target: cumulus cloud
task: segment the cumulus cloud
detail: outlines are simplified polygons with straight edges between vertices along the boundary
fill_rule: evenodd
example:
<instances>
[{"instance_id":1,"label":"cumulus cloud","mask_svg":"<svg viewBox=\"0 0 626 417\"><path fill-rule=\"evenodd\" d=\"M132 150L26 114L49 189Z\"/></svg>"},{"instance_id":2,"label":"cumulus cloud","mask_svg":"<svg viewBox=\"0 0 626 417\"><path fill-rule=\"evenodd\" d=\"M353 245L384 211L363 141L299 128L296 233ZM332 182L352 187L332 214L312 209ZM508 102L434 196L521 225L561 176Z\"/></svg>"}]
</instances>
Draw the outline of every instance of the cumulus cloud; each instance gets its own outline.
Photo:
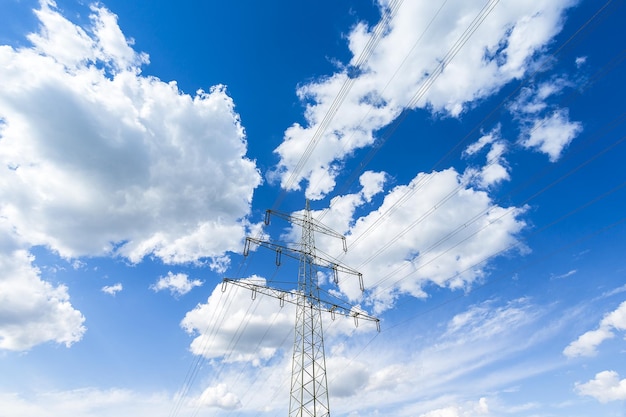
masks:
<instances>
[{"instance_id":1,"label":"cumulus cloud","mask_svg":"<svg viewBox=\"0 0 626 417\"><path fill-rule=\"evenodd\" d=\"M533 148L545 153L549 156L550 161L554 162L559 159L563 151L567 146L582 130L582 124L579 122L573 122L569 120L568 110L563 109L553 112L551 115L535 120L523 135L522 145L528 148Z\"/></svg>"},{"instance_id":2,"label":"cumulus cloud","mask_svg":"<svg viewBox=\"0 0 626 417\"><path fill-rule=\"evenodd\" d=\"M546 46L561 29L563 12L576 2L571 0L524 2L515 1L493 2L481 12L484 1L448 1L443 8L432 2L404 2L394 14L383 1L378 2L383 18L377 27L370 27L364 23L357 24L347 37L352 55L351 62L334 74L301 86L297 94L306 107L304 124L294 124L285 131L283 143L274 150L281 157L274 173L286 190L300 189L301 180L308 180L307 197L318 200L333 189L340 162L356 150L373 145L375 132L389 125L405 110L424 108L437 115L457 117L472 103L495 93L511 81L522 77L535 67ZM552 130L543 130L534 134L528 144L556 154L556 139ZM546 127L567 126L560 117ZM564 147L570 135L560 135L557 143ZM375 45L370 53L363 53L367 45Z\"/></svg>"},{"instance_id":3,"label":"cumulus cloud","mask_svg":"<svg viewBox=\"0 0 626 417\"><path fill-rule=\"evenodd\" d=\"M330 396L336 413L347 414L358 407L365 414L384 407L389 411L399 407L403 410L392 414L412 416L444 410L457 412L459 417L490 415L487 400L477 400L485 392L492 392L504 386L511 386L556 366L553 360L539 366L534 359L532 366L520 355L554 334L550 331L537 333L536 325L547 326L545 311L523 298L504 303L492 300L472 306L434 327L432 333L416 337L414 333L402 330L385 334L383 338L398 337L394 346L371 344L376 332L354 334L347 338L334 327L345 325L324 317L326 360ZM223 293L218 285L207 302L200 305L186 316L181 325L187 326L195 336L190 351L211 359L207 365L215 368L217 376L206 382L209 389L204 405L216 407L235 407L239 399L244 410L261 409L267 405L267 398L277 392L284 392L291 370L292 334L294 311L281 311L278 300L258 294L252 301L250 292L228 284ZM478 398L473 402L451 399L450 392L462 392L466 398ZM284 398L272 402L272 407L285 407ZM253 276L250 281L262 285L267 281ZM249 392L247 386L258 386L258 392ZM345 324L353 330L353 325L349 319ZM408 403L415 404L410 410L405 409ZM468 378L475 382L467 385ZM371 346L363 351L364 344ZM283 309L291 308L286 303Z\"/></svg>"},{"instance_id":4,"label":"cumulus cloud","mask_svg":"<svg viewBox=\"0 0 626 417\"><path fill-rule=\"evenodd\" d=\"M523 88L515 101L508 106L509 111L521 124L521 131L519 142L523 147L542 152L548 155L551 162L557 161L563 152L575 137L579 135L583 129L582 123L569 120L569 109L550 106L547 101L552 97L561 94L564 89L573 85L564 77L555 77L545 82Z\"/></svg>"},{"instance_id":5,"label":"cumulus cloud","mask_svg":"<svg viewBox=\"0 0 626 417\"><path fill-rule=\"evenodd\" d=\"M208 358L221 358L227 362L251 362L256 365L272 357L284 342L293 329L294 317L294 308L290 303L281 308L279 301L266 297L259 296L257 300L251 300L252 292L229 283L226 287L216 286L206 303L199 304L185 315L180 325L190 334L195 335L190 348L193 353ZM254 276L247 280L260 285L265 285L265 279Z\"/></svg>"},{"instance_id":6,"label":"cumulus cloud","mask_svg":"<svg viewBox=\"0 0 626 417\"><path fill-rule=\"evenodd\" d=\"M225 384L220 384L206 388L197 400L197 403L202 406L209 407L215 407L227 410L234 410L242 407L241 402L236 395L228 390Z\"/></svg>"},{"instance_id":7,"label":"cumulus cloud","mask_svg":"<svg viewBox=\"0 0 626 417\"><path fill-rule=\"evenodd\" d=\"M613 371L603 371L595 375L595 378L585 383L580 383L576 384L576 390L579 395L590 396L603 403L614 401L626 400L626 379L620 380L617 372Z\"/></svg>"},{"instance_id":8,"label":"cumulus cloud","mask_svg":"<svg viewBox=\"0 0 626 417\"><path fill-rule=\"evenodd\" d=\"M100 5L92 6L90 27L80 27L63 17L51 1L43 1L36 12L41 28L28 37L33 46L18 48L0 45L0 79L4 80L0 94L0 165L5 171L0 177L0 213L29 245L44 245L66 258L118 254L136 263L149 254L171 263L207 260L210 267L221 271L228 263L227 252L239 250L242 240L250 226L247 221L253 191L262 181L254 163L247 158L244 129L224 86L215 86L191 95L181 92L175 83L141 75L141 66L148 63L147 55L135 51L118 26L116 16Z\"/></svg>"},{"instance_id":9,"label":"cumulus cloud","mask_svg":"<svg viewBox=\"0 0 626 417\"><path fill-rule=\"evenodd\" d=\"M597 348L603 341L615 337L614 330L626 330L626 300L615 310L609 313L601 320L597 329L588 331L580 336L566 347L563 352L567 357L589 356L593 356L597 354Z\"/></svg>"},{"instance_id":10,"label":"cumulus cloud","mask_svg":"<svg viewBox=\"0 0 626 417\"><path fill-rule=\"evenodd\" d=\"M110 295L114 296L119 292L123 290L123 287L121 283L116 283L116 284L109 286L105 286L100 290L103 292Z\"/></svg>"},{"instance_id":11,"label":"cumulus cloud","mask_svg":"<svg viewBox=\"0 0 626 417\"><path fill-rule=\"evenodd\" d=\"M169 271L167 275L159 278L156 283L150 286L151 289L156 292L164 290L169 290L172 295L182 296L192 290L195 287L202 286L203 282L199 280L189 280L188 275L183 273L174 274Z\"/></svg>"},{"instance_id":12,"label":"cumulus cloud","mask_svg":"<svg viewBox=\"0 0 626 417\"><path fill-rule=\"evenodd\" d=\"M81 339L86 329L83 324L85 319L81 313L72 306L67 286L55 285L42 279L39 269L33 264L34 258L27 250L20 248L5 220L0 218L0 299L0 349L16 351L24 351L44 342L54 342L70 346Z\"/></svg>"},{"instance_id":13,"label":"cumulus cloud","mask_svg":"<svg viewBox=\"0 0 626 417\"><path fill-rule=\"evenodd\" d=\"M324 223L347 236L349 251L344 255L338 243L322 236L316 237L322 247L333 248L341 261L362 272L367 290L366 301L378 312L391 308L399 295L409 295L420 298L428 296L423 288L429 283L454 289L466 288L486 276L491 258L510 250L526 250L516 236L526 226L521 217L526 209L514 207L502 207L493 203L486 192L471 188L460 174L453 169L428 174L420 173L408 184L398 185L385 193L382 203L369 212L365 210L363 192L336 197L331 202L329 210L324 212ZM339 283L340 290L353 301L361 300L362 294L357 280L342 276ZM315 212L314 217L322 214Z\"/></svg>"}]
</instances>

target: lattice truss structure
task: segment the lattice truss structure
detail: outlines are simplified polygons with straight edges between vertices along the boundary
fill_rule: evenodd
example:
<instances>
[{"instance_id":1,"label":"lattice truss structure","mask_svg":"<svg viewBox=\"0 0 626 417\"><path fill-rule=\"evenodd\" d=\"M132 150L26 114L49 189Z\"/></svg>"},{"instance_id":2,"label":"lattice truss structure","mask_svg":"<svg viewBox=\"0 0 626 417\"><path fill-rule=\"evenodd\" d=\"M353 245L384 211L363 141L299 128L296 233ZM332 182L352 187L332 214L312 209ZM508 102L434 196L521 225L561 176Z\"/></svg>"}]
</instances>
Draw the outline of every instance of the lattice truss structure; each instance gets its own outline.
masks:
<instances>
[{"instance_id":1,"label":"lattice truss structure","mask_svg":"<svg viewBox=\"0 0 626 417\"><path fill-rule=\"evenodd\" d=\"M224 279L223 285L232 284L251 290L254 298L259 293L278 298L283 306L285 301L296 305L295 331L290 394L289 417L326 417L330 415L329 400L325 358L322 312L329 312L334 319L336 314L353 317L357 326L359 320L374 321L380 331L380 320L344 303L333 302L320 298L320 289L317 276L318 268L331 269L336 283L340 272L358 277L362 292L364 290L362 274L334 260L327 259L316 254L315 240L314 236L315 232L342 239L344 251L348 250L343 236L312 218L309 203L307 199L303 216L297 216L272 210L266 212L265 224L269 225L271 215L277 216L301 227L302 233L299 248L294 248L250 237L245 240L244 256L248 255L251 244L275 250L278 264L282 254L299 260L297 291L288 291L254 283L247 280Z\"/></svg>"}]
</instances>

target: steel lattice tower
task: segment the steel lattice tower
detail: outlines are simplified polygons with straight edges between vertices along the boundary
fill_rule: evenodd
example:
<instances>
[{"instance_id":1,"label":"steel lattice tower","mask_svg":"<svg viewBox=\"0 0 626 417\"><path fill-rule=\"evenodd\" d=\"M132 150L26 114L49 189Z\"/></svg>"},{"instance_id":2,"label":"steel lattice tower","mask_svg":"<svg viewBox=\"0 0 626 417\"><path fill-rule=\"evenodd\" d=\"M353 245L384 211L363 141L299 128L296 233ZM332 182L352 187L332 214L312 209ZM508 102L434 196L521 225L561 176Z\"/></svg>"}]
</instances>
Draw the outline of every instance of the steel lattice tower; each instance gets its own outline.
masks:
<instances>
[{"instance_id":1,"label":"steel lattice tower","mask_svg":"<svg viewBox=\"0 0 626 417\"><path fill-rule=\"evenodd\" d=\"M317 269L315 263L315 245L312 220L309 204L307 200L302 228L301 247L301 254L299 264L297 306L290 396L289 417L325 417L329 415L329 405L322 322L317 274Z\"/></svg>"},{"instance_id":2,"label":"steel lattice tower","mask_svg":"<svg viewBox=\"0 0 626 417\"><path fill-rule=\"evenodd\" d=\"M224 279L224 285L230 283L251 290L255 299L257 292L280 299L281 305L288 302L296 305L296 318L290 394L289 417L328 417L330 413L324 346L324 340L322 320L322 311L329 312L332 318L337 314L354 318L356 324L361 319L375 322L379 330L379 320L345 303L332 302L321 299L317 273L319 268L333 270L334 280L338 284L338 273L342 273L358 276L361 289L364 290L362 274L336 261L317 256L316 251L314 233L319 232L343 240L344 251L347 250L345 237L313 219L308 199L302 216L291 215L272 210L267 210L265 224L269 224L270 215L273 214L301 227L302 233L299 247L295 248L250 237L246 237L246 244L244 248L244 256L248 255L251 244L265 247L276 251L276 264L280 265L280 258L283 254L299 260L297 292L287 291L253 283L247 280Z\"/></svg>"}]
</instances>

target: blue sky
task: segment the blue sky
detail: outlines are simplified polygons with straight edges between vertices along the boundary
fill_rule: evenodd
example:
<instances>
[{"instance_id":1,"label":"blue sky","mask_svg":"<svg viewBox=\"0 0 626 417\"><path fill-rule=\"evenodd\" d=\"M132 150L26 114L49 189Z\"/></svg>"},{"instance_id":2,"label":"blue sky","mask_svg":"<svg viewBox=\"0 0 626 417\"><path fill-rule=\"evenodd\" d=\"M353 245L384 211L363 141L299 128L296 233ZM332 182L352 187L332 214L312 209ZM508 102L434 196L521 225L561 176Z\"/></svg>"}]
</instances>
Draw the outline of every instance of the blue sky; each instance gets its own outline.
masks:
<instances>
[{"instance_id":1,"label":"blue sky","mask_svg":"<svg viewBox=\"0 0 626 417\"><path fill-rule=\"evenodd\" d=\"M346 275L335 285L321 273L321 289L381 318L381 333L369 323L325 317L325 340L331 411L336 416L364 417L383 415L434 417L626 415L626 231L625 110L623 1L447 1L190 2L5 0L0 4L0 266L0 416L273 416L287 413L294 318L294 308L222 283L222 278L252 279L285 289L295 288L297 262L286 259L277 268L274 254L261 247L242 257L245 236L297 243L300 232L278 218L263 226L265 209L299 213L308 197L314 217L347 237L347 254L337 241L317 235L316 248L364 274L365 293Z\"/></svg>"}]
</instances>

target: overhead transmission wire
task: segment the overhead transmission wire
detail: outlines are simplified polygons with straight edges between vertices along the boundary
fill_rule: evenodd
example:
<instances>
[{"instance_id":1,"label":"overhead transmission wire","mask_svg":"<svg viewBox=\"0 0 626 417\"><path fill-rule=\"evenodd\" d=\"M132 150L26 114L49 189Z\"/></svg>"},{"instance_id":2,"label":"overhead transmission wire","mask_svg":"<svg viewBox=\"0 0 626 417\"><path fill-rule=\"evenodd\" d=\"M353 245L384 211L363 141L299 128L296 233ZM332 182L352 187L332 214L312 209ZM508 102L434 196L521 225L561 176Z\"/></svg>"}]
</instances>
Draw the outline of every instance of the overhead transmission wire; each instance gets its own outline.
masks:
<instances>
[{"instance_id":1,"label":"overhead transmission wire","mask_svg":"<svg viewBox=\"0 0 626 417\"><path fill-rule=\"evenodd\" d=\"M614 143L594 157L588 160L561 178L539 192L535 194L530 198L525 201L527 202L538 195L542 193L578 170L589 163L594 159L607 152L623 141L623 138ZM587 89L596 81L604 76L608 72L614 69L623 59L623 51L620 56L614 59L596 74L596 76L592 77L592 81L585 84L583 90ZM427 251L440 244L448 238L444 237L429 248ZM622 124L625 115L623 115L616 120L620 123L611 122L613 124ZM463 225L459 227L462 228L468 224ZM451 233L456 235L456 232ZM373 284L376 286L379 284ZM493 221L499 220L497 219Z\"/></svg>"},{"instance_id":2,"label":"overhead transmission wire","mask_svg":"<svg viewBox=\"0 0 626 417\"><path fill-rule=\"evenodd\" d=\"M533 195L527 201L531 200L548 189L560 182L585 166L600 156L604 154L623 141L625 139L622 138L611 145L592 158L591 158L568 173ZM626 185L626 183L623 183L609 191L568 213L541 230L548 228L592 204L604 198L622 188ZM610 225L598 232L587 236L584 238L577 241L579 242L603 231L605 231L622 223L626 218L624 218ZM462 272L472 269L484 262L490 258L512 249L515 245L514 245L490 256L489 258L485 259ZM600 10L582 26L583 28L594 18L599 14ZM385 329L384 331L388 331L397 326L396 324L390 328ZM601 10L603 10L608 5L609 1ZM601 74L599 78L602 78L605 74ZM493 158L491 159L495 161L499 157ZM586 88L590 87L588 83L585 87ZM434 244L437 245L441 243L441 241ZM574 34L568 41L568 42L573 38ZM532 235L534 235L540 232L538 231ZM579 28L578 34L581 29ZM461 297L457 297L459 300ZM360 351L357 356L361 353ZM450 152L454 150L453 148ZM453 279L454 277L449 278ZM517 89L521 88L521 86Z\"/></svg>"},{"instance_id":3,"label":"overhead transmission wire","mask_svg":"<svg viewBox=\"0 0 626 417\"><path fill-rule=\"evenodd\" d=\"M488 0L478 13L455 42L441 59L439 63L428 75L426 79L407 103L402 107L403 109L400 114L387 128L379 140L374 143L372 148L362 161L352 172L351 176L345 181L345 185L342 189L346 189L355 181L357 177L378 151L395 132L409 114L409 109L416 107L418 102L422 99L445 69L461 50L484 21L491 13L499 2L499 0ZM333 205L329 206L318 218L323 218ZM336 193L341 194L341 190Z\"/></svg>"},{"instance_id":4,"label":"overhead transmission wire","mask_svg":"<svg viewBox=\"0 0 626 417\"><path fill-rule=\"evenodd\" d=\"M448 0L444 0L422 32L419 35L409 51L404 57L402 61L398 66L392 76L388 80L382 89L379 93L382 97L393 81L407 62L409 58L413 53L437 18L444 7L447 4ZM344 143L342 147L342 153L345 154L348 146L352 141L355 135L354 130L349 138ZM372 111L370 107L357 125L358 127L363 126L368 117ZM317 220L321 220L327 212L325 211ZM320 178L313 188L317 186L321 180Z\"/></svg>"},{"instance_id":5,"label":"overhead transmission wire","mask_svg":"<svg viewBox=\"0 0 626 417\"><path fill-rule=\"evenodd\" d=\"M396 235L388 242L376 252L362 262L358 268L362 267L378 256L406 234L413 228L458 193L467 183L471 183L480 172L477 171L468 178L467 178L440 200L430 209L416 220ZM349 247L353 247L368 233L372 231L385 216L397 209L399 203L403 203L419 189L424 184L422 182L408 190L396 203L355 239ZM420 256L457 234L461 230L465 229L470 224L480 219L482 215L487 213L491 208L490 207L477 214L469 220L463 223L456 229L422 252L421 251ZM623 50L617 57L613 59L592 77L593 81L585 84L585 89L591 88L590 86L608 73L607 68L615 69L617 64L623 61L626 56ZM622 123L626 117L624 113L616 119L608 124L614 127ZM498 162L504 151L492 157L485 167L488 167ZM564 158L558 162L562 162L572 156L572 152ZM538 124L533 130L540 128L544 124ZM521 204L527 204L527 200ZM595 141L592 137L591 143Z\"/></svg>"},{"instance_id":6,"label":"overhead transmission wire","mask_svg":"<svg viewBox=\"0 0 626 417\"><path fill-rule=\"evenodd\" d=\"M277 209L282 202L287 192L298 179L302 170L339 109L357 79L346 73L346 79L340 89L323 118L317 126L313 135L307 147L296 165L292 170L279 196L273 205L273 209ZM381 21L375 27L373 33L353 65L353 66L358 73L363 70L372 53L380 41L389 23L396 14L404 0L392 0L388 6L387 11L383 12Z\"/></svg>"},{"instance_id":7,"label":"overhead transmission wire","mask_svg":"<svg viewBox=\"0 0 626 417\"><path fill-rule=\"evenodd\" d=\"M214 374L211 379L214 380L219 380L226 366L233 354L250 321L251 316L255 313L260 303L252 299L243 318L239 323L238 327L233 334L229 343L222 356L223 358L221 365ZM277 313L272 321L257 344L257 349L261 346L270 329L278 316ZM202 406L201 401L202 397L199 397L199 401L196 406L192 415L193 417L197 416ZM287 333L280 346L284 345L285 340L294 332L292 330ZM234 383L236 383L243 373L243 369L242 367L235 379Z\"/></svg>"},{"instance_id":8,"label":"overhead transmission wire","mask_svg":"<svg viewBox=\"0 0 626 417\"><path fill-rule=\"evenodd\" d=\"M224 319L227 308L227 302L226 301L218 303L221 309L216 316L216 320L210 322L200 336L203 337L203 342L200 349L201 354L196 356L195 360L191 362L181 388L176 395L177 399L170 411L169 416L174 417L178 415L183 407L188 395L201 367L205 361L204 353L212 341L212 337L215 337L217 328L220 327ZM232 290L225 294L228 301L228 307L232 302ZM220 294L221 299L224 293Z\"/></svg>"},{"instance_id":9,"label":"overhead transmission wire","mask_svg":"<svg viewBox=\"0 0 626 417\"><path fill-rule=\"evenodd\" d=\"M402 205L429 181L434 177L432 176L424 177L416 184L410 188L391 206L383 213L363 232L359 235L349 244L348 249L352 248L357 245L362 238L371 232L390 216L396 209ZM614 59L596 74L590 82L586 83L585 88L588 89L591 85L604 76L622 62L625 55L623 50L616 59ZM485 122L486 118L467 135L437 163L433 169L444 160L481 125ZM611 0L606 4L582 25L575 33L578 34L595 18L607 7ZM441 201L434 206L431 210L431 214L443 203L451 198L455 192L464 186L465 181L443 199L446 201ZM359 268L370 261L381 253L393 243L391 242L382 248L375 254L371 255L366 262L362 263ZM493 157L487 165L488 167L498 162L503 152ZM552 56L554 56L575 38L573 34ZM500 103L496 108L502 107L512 96L511 93L507 98ZM406 228L403 234L406 234L410 228L415 227L418 222ZM522 82L515 91L519 91L523 85L527 82L528 78L523 84ZM394 242L397 241L402 236L396 236ZM539 69L532 74L532 78L539 70ZM324 214L329 211L330 207L323 213ZM535 126L535 130L541 126ZM480 173L476 172L474 177ZM490 114L495 113L494 109Z\"/></svg>"},{"instance_id":10,"label":"overhead transmission wire","mask_svg":"<svg viewBox=\"0 0 626 417\"><path fill-rule=\"evenodd\" d=\"M446 160L464 143L493 117L499 109L500 109L507 103L531 80L548 65L551 63L552 59L559 55L563 50L593 22L606 11L608 7L613 0L609 0L602 6L584 23L558 48L547 58L506 97L466 135L460 140L438 161L433 166L431 170L434 170ZM350 177L345 181L344 186L336 193L339 194L345 192L376 154L379 150L393 134L409 113L405 111L400 117L395 120L393 124L388 127L381 138L353 171ZM382 222L387 215L394 210L397 205L401 205L409 197L403 196L391 206L387 212L382 214L371 227L377 227L378 223ZM330 205L318 218L322 218L328 213L332 207L332 200ZM414 96L414 99L424 94L427 90L420 89ZM442 65L444 61L437 67L443 69ZM354 241L349 247L354 246Z\"/></svg>"},{"instance_id":11,"label":"overhead transmission wire","mask_svg":"<svg viewBox=\"0 0 626 417\"><path fill-rule=\"evenodd\" d=\"M273 208L277 208L280 204L286 193L297 178L317 144L329 125L341 105L347 96L355 81L352 77L348 76L323 119L316 129L315 133L306 149L285 185L281 194L274 203ZM353 65L356 70L362 70L381 38L389 22L394 17L404 0L393 0L388 7L386 12L383 12L383 18L374 28L373 35L368 40L366 45L356 61ZM243 261L239 266L238 276L242 269L247 270L247 263L244 267Z\"/></svg>"},{"instance_id":12,"label":"overhead transmission wire","mask_svg":"<svg viewBox=\"0 0 626 417\"><path fill-rule=\"evenodd\" d=\"M417 219L411 223L384 245L379 248L358 266L358 270L370 262L381 254L410 231L456 195L462 189L468 184L473 182L482 172L476 170L472 175L468 176L453 189ZM488 208L478 213L438 242L439 244L451 237L460 231L481 218L481 216L490 211L492 207ZM353 241L351 246L355 246L364 236L373 230L373 226L378 224L380 219L385 219L388 214L399 207L396 204L380 217ZM410 197L414 195L424 184L420 182L405 193L398 201L404 203ZM489 160L484 168L487 168L499 162L505 151L503 150ZM623 122L625 115L623 114L610 124L620 121L618 124ZM542 123L535 126L531 132L540 128L547 122L546 118ZM561 162L569 158L573 154L569 153L567 157L558 162ZM626 54L622 53L619 61L623 60ZM605 75L604 66L599 72ZM614 60L609 64L614 68ZM426 249L427 253L432 247ZM585 86L589 89L589 83ZM525 200L522 205L528 203ZM421 256L425 252L420 252ZM592 139L591 143L595 142Z\"/></svg>"},{"instance_id":13,"label":"overhead transmission wire","mask_svg":"<svg viewBox=\"0 0 626 417\"><path fill-rule=\"evenodd\" d=\"M199 337L202 337L202 343L199 348L200 353L196 356L195 360L191 363L186 375L181 389L177 395L177 399L169 414L172 417L178 415L182 408L191 388L197 377L199 371L206 361L206 354L210 346L214 344L217 335L225 320L227 313L235 299L233 292L232 287L228 286L225 300L221 300L225 292L223 290L220 296L219 309L214 316L216 320L212 320L207 326L204 331L200 333ZM225 355L227 355L231 352L226 352Z\"/></svg>"},{"instance_id":14,"label":"overhead transmission wire","mask_svg":"<svg viewBox=\"0 0 626 417\"><path fill-rule=\"evenodd\" d=\"M576 246L594 237L607 232L612 229L626 222L626 216L625 216L599 229L597 229L577 239L557 248L536 260L523 265L508 272L506 276L517 273L531 266L542 262L569 248ZM626 187L626 182L624 182L591 201L564 215L558 219L545 226L533 234L534 236L553 226L568 217L596 202L612 194L622 188ZM381 332L389 331L417 318L453 302L466 297L466 293L457 296L436 305L431 308L407 318L393 325L383 328ZM506 275L502 274L498 277L475 287L471 289L471 292L476 292L500 281ZM455 275L455 276L474 268L488 260L490 258L485 258ZM515 243L498 253L502 253L509 250L520 243Z\"/></svg>"},{"instance_id":15,"label":"overhead transmission wire","mask_svg":"<svg viewBox=\"0 0 626 417\"><path fill-rule=\"evenodd\" d=\"M507 273L506 276L515 273L546 260L567 249L608 231L626 222L626 216L619 219L603 227L595 230L573 241L559 247L536 260L527 263ZM626 187L626 180L607 191L597 196L540 228L522 240L526 241L536 236L566 219L610 196L620 190ZM388 332L417 318L458 300L465 298L468 293L464 293L439 303L426 310L411 316L399 322L389 326L385 326L381 333ZM451 280L460 275L477 267L490 259L521 245L522 241L518 241L493 254L486 257L463 270L449 277L446 281ZM473 293L486 288L503 279L505 275L503 273L497 278L490 281L474 287L470 290ZM623 142L626 137L621 137L614 145ZM364 351L365 346L355 355L354 359ZM406 301L395 304L398 306L406 303ZM602 155L611 149L607 149L601 153ZM368 343L368 346L374 339L373 337ZM552 184L546 188L551 188Z\"/></svg>"},{"instance_id":16,"label":"overhead transmission wire","mask_svg":"<svg viewBox=\"0 0 626 417\"><path fill-rule=\"evenodd\" d=\"M187 394L184 392L183 395L180 396L181 399L184 398L184 396ZM608 5L608 3L610 3L611 1L607 2L607 4L606 3L604 7L606 7L606 5ZM306 158L308 158L310 156L310 152L312 152L312 148L311 151L310 150L309 155ZM180 409L180 406L177 407L177 410L179 410ZM192 376L192 379L195 378L195 376ZM419 98L416 98L416 100L419 100ZM459 144L457 144L457 148L459 146ZM178 411L175 411L174 413L177 413ZM590 20L593 19L593 17L592 18L590 18ZM185 391L185 389L183 388L183 391ZM188 387L186 390L188 392ZM363 166L363 163L360 165ZM414 102L417 103L417 101ZM403 119L404 117L401 117ZM453 151L454 148L451 151ZM277 204L275 204L275 207ZM189 385L187 385L187 388ZM587 23L589 23L589 21ZM443 66L442 69L443 69ZM335 111L336 112L336 110ZM215 326L214 327L215 328ZM584 25L583 26L584 26ZM473 33L473 32L472 32ZM456 54L455 54L456 55ZM518 88L519 89L519 88ZM344 98L345 98L345 97ZM343 100L343 99L342 100ZM494 111L495 111L495 110ZM395 130L395 129L394 130ZM314 144L314 143L313 144ZM352 181L353 181L353 180ZM231 301L232 302L232 301Z\"/></svg>"},{"instance_id":17,"label":"overhead transmission wire","mask_svg":"<svg viewBox=\"0 0 626 417\"><path fill-rule=\"evenodd\" d=\"M224 368L229 361L234 351L236 345L239 341L245 330L250 322L249 317L255 312L258 307L259 303L250 302L243 319L240 321L236 330L233 334L226 350L228 352L223 355L223 360L221 361L221 365L213 377L214 380L219 380ZM196 417L202 407L202 399L205 393L202 393L198 399L196 406L192 414L192 417Z\"/></svg>"},{"instance_id":18,"label":"overhead transmission wire","mask_svg":"<svg viewBox=\"0 0 626 417\"><path fill-rule=\"evenodd\" d=\"M416 95L414 98L415 98L415 103L417 103L417 101L421 98ZM493 162L492 163L498 160L495 158L492 159ZM455 52L453 56L457 54ZM465 42L467 41L466 39ZM495 4L494 5L495 7ZM489 12L490 12L490 11L489 10ZM488 14L488 13L487 12L487 14ZM486 18L486 15L485 16ZM474 28L474 30L475 30L475 29ZM458 54L458 51L457 52ZM445 61L444 60L444 62L445 62ZM443 69L443 68L442 67L442 69ZM433 82L434 82L434 81L433 80ZM425 91L425 90L424 89L424 91Z\"/></svg>"},{"instance_id":19,"label":"overhead transmission wire","mask_svg":"<svg viewBox=\"0 0 626 417\"><path fill-rule=\"evenodd\" d=\"M290 382L288 378L282 378L280 383L276 388L273 395L268 399L268 403L274 403L278 397L286 391L285 385ZM271 373L267 374L266 378L265 378L264 382L267 382L276 372L280 371L280 368L275 368ZM255 414L255 417L262 416L260 411ZM325 327L325 333L329 329ZM241 412L236 415L238 416L241 415ZM250 391L250 387L246 392ZM293 330L290 334L291 335L293 334ZM283 345L285 341L283 338ZM333 321L333 324L337 322ZM255 377L255 381L257 380Z\"/></svg>"},{"instance_id":20,"label":"overhead transmission wire","mask_svg":"<svg viewBox=\"0 0 626 417\"><path fill-rule=\"evenodd\" d=\"M626 216L608 225L587 234L572 242L565 244L544 256L538 259L521 266L509 272L506 276L523 270L533 265L544 261L567 249L608 231L618 226L626 221ZM613 194L626 186L626 181L625 181L567 213L534 232L531 236L526 237L524 241L543 232L553 226L607 197ZM450 298L431 307L426 310L410 316L394 324L385 326L380 333L385 333L438 309L467 297L467 292ZM477 267L490 259L508 251L523 243L519 241L512 244L498 252L489 256L448 278L446 281L451 280L460 275ZM482 284L471 288L470 292L474 293L495 284L504 278L505 274L501 272L500 276ZM347 368L374 340L378 336L378 332L368 343L359 350L344 368ZM399 306L406 303L406 301L395 304Z\"/></svg>"},{"instance_id":21,"label":"overhead transmission wire","mask_svg":"<svg viewBox=\"0 0 626 417\"><path fill-rule=\"evenodd\" d=\"M517 272L544 261L569 247L576 245L618 226L626 221L626 216L602 228L596 230L568 244L564 245L538 260L526 264L511 272ZM603 199L608 197L626 186L626 181L605 192L548 224L524 239L526 241L542 232ZM524 201L523 205L546 191L581 169L599 157L609 152L616 146L622 143L626 137L622 137L594 156L535 193ZM447 300L391 326L387 326L380 332L388 332L408 322L467 296L467 294L462 294ZM623 50L620 55L612 60L592 77L592 82L585 84L582 90L586 90L594 83L616 67L623 59ZM487 257L450 277L446 281L451 280L460 275L475 268L491 259L520 245L523 242L517 242ZM476 292L496 283L504 277L503 273L499 278L493 279L486 283L472 288L470 292ZM622 113L619 117L604 126L612 129L623 123L626 113ZM355 355L354 359L360 355L365 347ZM393 284L395 285L408 276L408 275ZM504 217L500 216L495 222ZM441 244L441 240L434 244ZM407 301L396 304L401 305ZM570 153L565 159L571 156ZM383 282L378 282L376 286ZM591 143L596 142L592 139Z\"/></svg>"},{"instance_id":22,"label":"overhead transmission wire","mask_svg":"<svg viewBox=\"0 0 626 417\"><path fill-rule=\"evenodd\" d=\"M377 293L380 293L395 286L407 278L413 275L426 266L430 264L453 249L476 235L488 227L495 222L500 220L507 215L511 214L513 210L511 209L470 235L466 237L459 242L422 264L409 273L397 280L391 285L377 291ZM575 169L569 172L564 176L555 181L529 198L527 201L529 201L541 194L592 161L604 154L625 140L626 137L622 137L619 141L613 144L602 152L596 155L591 159L580 165ZM507 247L504 251L499 251L494 255L500 255L514 247ZM614 189L613 192L620 188L622 188L626 183L623 183ZM385 279L380 282L380 284L393 275L388 274ZM495 256L490 256L486 259L490 259ZM396 270L395 272L400 272Z\"/></svg>"}]
</instances>

